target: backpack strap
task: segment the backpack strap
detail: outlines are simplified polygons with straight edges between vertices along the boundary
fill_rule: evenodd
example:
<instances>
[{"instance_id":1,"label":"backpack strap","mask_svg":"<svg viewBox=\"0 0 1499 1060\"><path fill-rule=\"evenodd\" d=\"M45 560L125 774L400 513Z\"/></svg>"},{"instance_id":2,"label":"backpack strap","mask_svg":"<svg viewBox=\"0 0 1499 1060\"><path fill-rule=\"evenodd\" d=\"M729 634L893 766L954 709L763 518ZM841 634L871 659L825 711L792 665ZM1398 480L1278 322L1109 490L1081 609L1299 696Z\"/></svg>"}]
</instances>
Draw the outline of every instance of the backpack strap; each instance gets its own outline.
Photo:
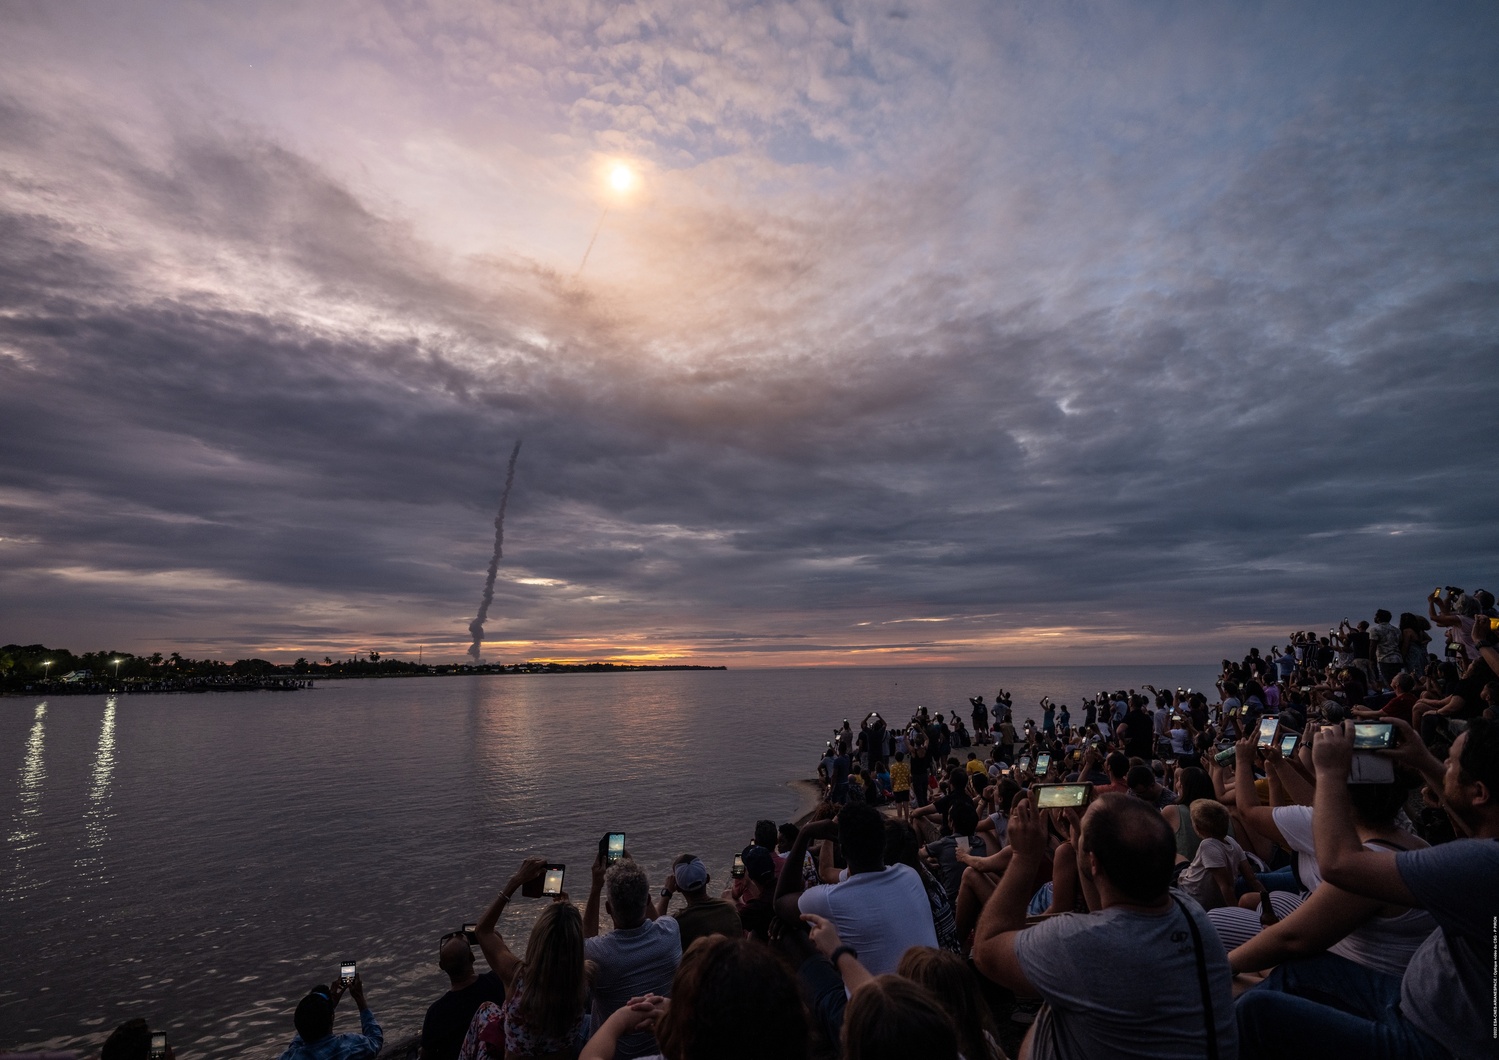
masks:
<instances>
[{"instance_id":1,"label":"backpack strap","mask_svg":"<svg viewBox=\"0 0 1499 1060\"><path fill-rule=\"evenodd\" d=\"M1180 898L1173 894L1172 899L1181 910L1187 921L1193 942L1205 1022L1207 1053L1208 1060L1219 1060L1216 1024L1211 996L1209 979L1204 948L1200 931L1193 917Z\"/></svg>"}]
</instances>

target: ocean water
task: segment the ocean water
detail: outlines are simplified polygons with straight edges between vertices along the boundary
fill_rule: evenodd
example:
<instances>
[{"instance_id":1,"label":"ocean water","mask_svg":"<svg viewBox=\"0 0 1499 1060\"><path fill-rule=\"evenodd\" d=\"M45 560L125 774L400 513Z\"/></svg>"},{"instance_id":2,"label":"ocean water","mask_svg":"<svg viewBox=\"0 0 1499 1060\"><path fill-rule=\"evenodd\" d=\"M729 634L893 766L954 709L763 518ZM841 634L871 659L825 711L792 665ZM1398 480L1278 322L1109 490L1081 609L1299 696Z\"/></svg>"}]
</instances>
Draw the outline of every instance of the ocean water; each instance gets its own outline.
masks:
<instances>
[{"instance_id":1,"label":"ocean water","mask_svg":"<svg viewBox=\"0 0 1499 1060\"><path fill-rule=\"evenodd\" d=\"M761 670L537 675L328 682L304 692L0 699L0 1049L95 1049L114 1026L139 1014L167 1031L180 1056L276 1055L292 1035L291 1010L310 984L329 981L342 958L358 960L370 1003L389 1040L418 1031L424 1008L446 988L436 964L437 938L477 916L527 854L567 864L566 890L582 904L599 835L618 829L654 881L682 851L701 855L719 883L760 817L791 820L802 804L790 781L813 775L824 741L846 716L855 723L872 709L901 722L917 707L969 715L968 696L1011 690L1018 718L1037 717L1041 694L1074 706L1099 688L1211 686L1216 667ZM516 898L499 927L519 951L541 901ZM336 1030L356 1029L352 1014L341 1010Z\"/></svg>"}]
</instances>

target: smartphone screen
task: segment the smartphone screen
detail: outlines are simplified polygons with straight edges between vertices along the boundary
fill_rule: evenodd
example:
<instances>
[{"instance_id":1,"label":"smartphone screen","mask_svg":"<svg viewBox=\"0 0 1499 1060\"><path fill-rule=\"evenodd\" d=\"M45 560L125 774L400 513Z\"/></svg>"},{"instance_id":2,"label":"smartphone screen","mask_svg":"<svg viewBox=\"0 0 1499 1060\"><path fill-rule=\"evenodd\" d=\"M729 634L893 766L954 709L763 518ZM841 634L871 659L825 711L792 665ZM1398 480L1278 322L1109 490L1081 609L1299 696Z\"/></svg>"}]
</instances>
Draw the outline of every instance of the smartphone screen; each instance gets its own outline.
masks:
<instances>
[{"instance_id":1,"label":"smartphone screen","mask_svg":"<svg viewBox=\"0 0 1499 1060\"><path fill-rule=\"evenodd\" d=\"M1091 784L1060 784L1058 785L1038 785L1033 789L1036 795L1035 805L1039 809L1080 808L1085 805Z\"/></svg>"},{"instance_id":2,"label":"smartphone screen","mask_svg":"<svg viewBox=\"0 0 1499 1060\"><path fill-rule=\"evenodd\" d=\"M1280 745L1280 752L1283 757L1290 757L1294 752L1299 741L1299 736L1295 732L1286 734L1281 738Z\"/></svg>"},{"instance_id":3,"label":"smartphone screen","mask_svg":"<svg viewBox=\"0 0 1499 1060\"><path fill-rule=\"evenodd\" d=\"M1277 717L1266 717L1260 719L1257 744L1258 748L1268 748L1274 745L1276 734L1279 725Z\"/></svg>"},{"instance_id":4,"label":"smartphone screen","mask_svg":"<svg viewBox=\"0 0 1499 1060\"><path fill-rule=\"evenodd\" d=\"M624 832L612 832L607 834L606 847L606 863L612 865L621 860L624 854L626 837Z\"/></svg>"},{"instance_id":5,"label":"smartphone screen","mask_svg":"<svg viewBox=\"0 0 1499 1060\"><path fill-rule=\"evenodd\" d=\"M1032 760L1030 756L1021 756L1017 764L1019 769L1023 771L1029 771L1032 764Z\"/></svg>"},{"instance_id":6,"label":"smartphone screen","mask_svg":"<svg viewBox=\"0 0 1499 1060\"><path fill-rule=\"evenodd\" d=\"M955 837L957 849L962 852L969 852L971 848L971 844L970 837L961 835Z\"/></svg>"},{"instance_id":7,"label":"smartphone screen","mask_svg":"<svg viewBox=\"0 0 1499 1060\"><path fill-rule=\"evenodd\" d=\"M1392 724L1387 722L1359 722L1354 725L1354 750L1368 750L1388 748L1393 746L1394 729Z\"/></svg>"},{"instance_id":8,"label":"smartphone screen","mask_svg":"<svg viewBox=\"0 0 1499 1060\"><path fill-rule=\"evenodd\" d=\"M1036 761L1036 772L1041 775L1047 774L1050 765L1051 757L1050 752L1043 752L1038 755Z\"/></svg>"},{"instance_id":9,"label":"smartphone screen","mask_svg":"<svg viewBox=\"0 0 1499 1060\"><path fill-rule=\"evenodd\" d=\"M563 886L565 867L561 865L548 865L545 871L542 896L555 896L561 894Z\"/></svg>"},{"instance_id":10,"label":"smartphone screen","mask_svg":"<svg viewBox=\"0 0 1499 1060\"><path fill-rule=\"evenodd\" d=\"M356 962L350 961L343 961L340 965L340 980L345 986L352 983L357 974L357 967Z\"/></svg>"},{"instance_id":11,"label":"smartphone screen","mask_svg":"<svg viewBox=\"0 0 1499 1060\"><path fill-rule=\"evenodd\" d=\"M731 872L732 878L743 878L746 872L743 860L742 854L736 853L733 857L733 863Z\"/></svg>"},{"instance_id":12,"label":"smartphone screen","mask_svg":"<svg viewBox=\"0 0 1499 1060\"><path fill-rule=\"evenodd\" d=\"M149 1057L153 1060L165 1060L167 1045L167 1035L163 1032L153 1032L151 1036Z\"/></svg>"}]
</instances>

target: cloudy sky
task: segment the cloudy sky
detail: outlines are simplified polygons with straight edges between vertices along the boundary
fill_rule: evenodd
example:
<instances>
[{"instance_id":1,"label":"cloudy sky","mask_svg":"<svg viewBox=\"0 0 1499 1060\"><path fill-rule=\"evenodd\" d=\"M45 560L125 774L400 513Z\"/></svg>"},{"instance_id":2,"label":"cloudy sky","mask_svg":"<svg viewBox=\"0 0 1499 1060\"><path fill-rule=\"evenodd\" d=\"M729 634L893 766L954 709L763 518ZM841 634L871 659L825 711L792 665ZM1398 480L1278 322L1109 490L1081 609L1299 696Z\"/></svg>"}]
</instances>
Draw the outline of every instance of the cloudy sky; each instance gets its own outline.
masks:
<instances>
[{"instance_id":1,"label":"cloudy sky","mask_svg":"<svg viewBox=\"0 0 1499 1060\"><path fill-rule=\"evenodd\" d=\"M722 0L51 4L0 0L0 642L280 658L368 650L458 660L483 586L507 456L522 438L485 658L626 658L765 665L1198 661L1377 608L1414 609L1434 584L1499 587L1499 9L1491 3L726 2ZM621 163L637 176L622 195L605 178Z\"/></svg>"}]
</instances>

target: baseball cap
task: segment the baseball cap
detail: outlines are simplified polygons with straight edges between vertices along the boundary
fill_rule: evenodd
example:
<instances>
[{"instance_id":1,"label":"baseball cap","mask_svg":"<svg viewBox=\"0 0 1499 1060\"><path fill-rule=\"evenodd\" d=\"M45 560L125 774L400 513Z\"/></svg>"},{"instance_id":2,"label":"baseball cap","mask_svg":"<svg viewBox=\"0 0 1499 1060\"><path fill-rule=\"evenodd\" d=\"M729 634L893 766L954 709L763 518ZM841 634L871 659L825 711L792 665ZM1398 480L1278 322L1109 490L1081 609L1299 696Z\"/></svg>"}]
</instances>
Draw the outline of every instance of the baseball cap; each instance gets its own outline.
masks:
<instances>
[{"instance_id":1,"label":"baseball cap","mask_svg":"<svg viewBox=\"0 0 1499 1060\"><path fill-rule=\"evenodd\" d=\"M762 880L775 876L774 860L769 850L762 846L752 845L744 848L741 856L745 866L747 875L753 880Z\"/></svg>"},{"instance_id":2,"label":"baseball cap","mask_svg":"<svg viewBox=\"0 0 1499 1060\"><path fill-rule=\"evenodd\" d=\"M674 872L677 885L682 891L697 891L705 887L708 879L708 871L700 859L693 858L675 867Z\"/></svg>"}]
</instances>

